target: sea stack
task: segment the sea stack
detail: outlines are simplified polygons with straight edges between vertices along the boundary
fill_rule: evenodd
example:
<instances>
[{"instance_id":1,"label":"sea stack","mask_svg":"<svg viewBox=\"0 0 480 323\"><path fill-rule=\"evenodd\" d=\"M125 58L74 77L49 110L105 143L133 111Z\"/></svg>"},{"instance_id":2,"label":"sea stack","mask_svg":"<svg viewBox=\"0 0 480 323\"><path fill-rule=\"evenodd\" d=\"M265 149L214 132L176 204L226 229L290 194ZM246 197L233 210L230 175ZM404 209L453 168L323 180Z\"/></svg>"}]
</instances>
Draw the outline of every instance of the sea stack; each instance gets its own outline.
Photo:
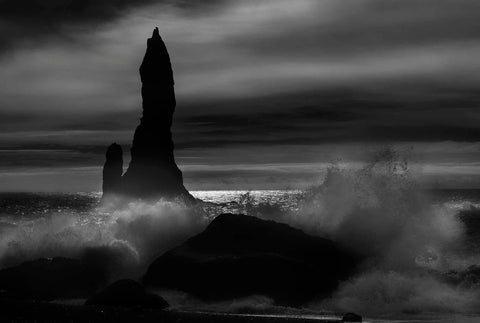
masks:
<instances>
[{"instance_id":1,"label":"sea stack","mask_svg":"<svg viewBox=\"0 0 480 323\"><path fill-rule=\"evenodd\" d=\"M140 123L136 129L131 150L131 159L128 169L122 177L119 185L107 186L107 194L113 193L138 198L151 198L164 197L168 198L181 197L193 199L184 186L182 173L175 162L173 151L174 147L171 130L172 119L176 104L174 88L173 72L168 52L157 28L155 28L152 37L148 39L146 53L140 68L140 74L142 85L143 113ZM108 154L104 169L104 174L111 174L106 169L109 163ZM110 183L110 179L104 178L104 182Z\"/></svg>"},{"instance_id":2,"label":"sea stack","mask_svg":"<svg viewBox=\"0 0 480 323\"><path fill-rule=\"evenodd\" d=\"M113 142L108 148L106 154L106 159L103 170L103 195L106 196L111 195L117 193L121 189L121 185L123 170L123 152L121 146Z\"/></svg>"}]
</instances>

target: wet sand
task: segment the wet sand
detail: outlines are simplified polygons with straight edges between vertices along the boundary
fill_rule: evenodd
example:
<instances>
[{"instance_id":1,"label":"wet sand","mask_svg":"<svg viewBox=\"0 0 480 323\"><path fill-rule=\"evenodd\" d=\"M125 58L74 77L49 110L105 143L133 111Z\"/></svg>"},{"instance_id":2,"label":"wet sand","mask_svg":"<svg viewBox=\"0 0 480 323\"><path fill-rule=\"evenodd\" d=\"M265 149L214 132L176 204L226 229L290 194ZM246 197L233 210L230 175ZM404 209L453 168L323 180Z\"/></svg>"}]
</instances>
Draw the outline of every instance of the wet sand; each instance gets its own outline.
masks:
<instances>
[{"instance_id":1,"label":"wet sand","mask_svg":"<svg viewBox=\"0 0 480 323\"><path fill-rule=\"evenodd\" d=\"M0 322L69 322L73 323L80 322L132 322L195 323L239 323L243 322L262 323L312 322L331 323L336 323L341 322L341 319L327 318L329 319L284 317L271 315L255 315L229 314L198 312L189 312L169 310L157 310L141 308L123 308L57 304L53 303L7 300L0 300Z\"/></svg>"}]
</instances>

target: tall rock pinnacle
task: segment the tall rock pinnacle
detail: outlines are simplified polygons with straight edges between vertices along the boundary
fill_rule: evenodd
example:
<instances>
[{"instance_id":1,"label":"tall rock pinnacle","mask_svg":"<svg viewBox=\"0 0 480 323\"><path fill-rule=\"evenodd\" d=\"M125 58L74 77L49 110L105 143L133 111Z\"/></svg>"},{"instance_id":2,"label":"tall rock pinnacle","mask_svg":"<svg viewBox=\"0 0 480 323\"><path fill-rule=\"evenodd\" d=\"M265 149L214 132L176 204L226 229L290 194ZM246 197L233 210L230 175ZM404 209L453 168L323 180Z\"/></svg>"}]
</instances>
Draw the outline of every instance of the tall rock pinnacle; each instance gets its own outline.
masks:
<instances>
[{"instance_id":1,"label":"tall rock pinnacle","mask_svg":"<svg viewBox=\"0 0 480 323\"><path fill-rule=\"evenodd\" d=\"M183 185L183 176L174 159L172 135L171 131L172 119L176 104L174 88L173 73L168 52L164 43L160 36L157 28L155 28L152 37L148 39L146 52L140 68L140 73L142 84L143 112L140 124L135 131L131 153L131 162L121 181L121 186L118 193L129 196L142 198L183 196L193 198Z\"/></svg>"}]
</instances>

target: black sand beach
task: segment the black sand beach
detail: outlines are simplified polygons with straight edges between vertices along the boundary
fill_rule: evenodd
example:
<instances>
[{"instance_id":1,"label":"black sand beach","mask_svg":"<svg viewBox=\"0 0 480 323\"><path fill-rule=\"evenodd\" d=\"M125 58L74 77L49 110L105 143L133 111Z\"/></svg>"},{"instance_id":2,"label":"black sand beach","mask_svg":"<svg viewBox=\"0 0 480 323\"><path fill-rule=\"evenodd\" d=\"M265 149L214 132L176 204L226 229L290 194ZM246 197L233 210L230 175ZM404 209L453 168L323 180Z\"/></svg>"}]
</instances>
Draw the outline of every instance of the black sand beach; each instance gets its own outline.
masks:
<instances>
[{"instance_id":1,"label":"black sand beach","mask_svg":"<svg viewBox=\"0 0 480 323\"><path fill-rule=\"evenodd\" d=\"M237 323L244 322L267 323L308 322L318 322L325 323L342 322L341 318L333 319L328 319L300 318L263 315L208 313L206 312L192 312L169 310L158 310L138 308L102 307L78 305L70 305L42 302L33 302L9 300L0 300L0 322L69 322L73 323L82 322L161 322L168 323L172 322L181 323Z\"/></svg>"}]
</instances>

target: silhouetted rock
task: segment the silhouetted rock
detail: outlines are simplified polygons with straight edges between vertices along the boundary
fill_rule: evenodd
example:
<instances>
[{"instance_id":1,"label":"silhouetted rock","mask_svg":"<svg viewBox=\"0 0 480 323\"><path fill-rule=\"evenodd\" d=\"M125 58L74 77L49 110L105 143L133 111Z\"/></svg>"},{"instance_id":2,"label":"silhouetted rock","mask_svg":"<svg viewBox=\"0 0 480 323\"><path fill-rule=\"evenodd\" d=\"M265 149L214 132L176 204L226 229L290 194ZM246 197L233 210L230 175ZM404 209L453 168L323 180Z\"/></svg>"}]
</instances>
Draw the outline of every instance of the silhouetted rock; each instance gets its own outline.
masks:
<instances>
[{"instance_id":1,"label":"silhouetted rock","mask_svg":"<svg viewBox=\"0 0 480 323\"><path fill-rule=\"evenodd\" d=\"M121 189L121 185L123 170L123 152L121 146L115 143L114 143L108 147L106 154L106 159L103 170L103 195L106 196L110 194L115 194L119 193Z\"/></svg>"},{"instance_id":2,"label":"silhouetted rock","mask_svg":"<svg viewBox=\"0 0 480 323\"><path fill-rule=\"evenodd\" d=\"M162 255L150 265L143 279L146 285L164 287L181 290L206 300L216 300L229 299L251 295L263 295L273 298L278 304L298 305L317 296L328 296L340 281L348 277L353 271L356 262L353 257L329 240L308 235L287 225L243 215L222 214L212 221L205 231L189 240L182 245Z\"/></svg>"},{"instance_id":3,"label":"silhouetted rock","mask_svg":"<svg viewBox=\"0 0 480 323\"><path fill-rule=\"evenodd\" d=\"M344 315L342 319L343 322L362 322L362 318L361 316L354 313L348 313Z\"/></svg>"},{"instance_id":4,"label":"silhouetted rock","mask_svg":"<svg viewBox=\"0 0 480 323\"><path fill-rule=\"evenodd\" d=\"M185 188L183 184L183 176L174 159L174 148L171 131L172 119L176 104L174 86L173 73L168 52L165 45L158 32L156 27L152 36L147 43L147 50L140 68L140 73L142 84L143 114L140 124L136 129L131 150L131 162L126 172L123 176L120 192L124 195L142 198L169 197L183 196L189 199L194 199ZM110 178L117 179L118 166L113 174ZM107 185L107 194L110 187Z\"/></svg>"},{"instance_id":5,"label":"silhouetted rock","mask_svg":"<svg viewBox=\"0 0 480 323\"><path fill-rule=\"evenodd\" d=\"M115 282L107 287L103 290L89 298L85 304L88 305L114 306L121 307L129 307L140 306L146 308L164 309L168 307L168 303L160 296L145 291L144 287L134 280L124 279Z\"/></svg>"},{"instance_id":6,"label":"silhouetted rock","mask_svg":"<svg viewBox=\"0 0 480 323\"><path fill-rule=\"evenodd\" d=\"M79 260L64 258L42 258L37 260L26 262L16 266L0 270L0 295L12 298L43 300L51 300L61 298L80 298L87 297L100 287L104 281L105 277L102 272L85 264Z\"/></svg>"}]
</instances>

